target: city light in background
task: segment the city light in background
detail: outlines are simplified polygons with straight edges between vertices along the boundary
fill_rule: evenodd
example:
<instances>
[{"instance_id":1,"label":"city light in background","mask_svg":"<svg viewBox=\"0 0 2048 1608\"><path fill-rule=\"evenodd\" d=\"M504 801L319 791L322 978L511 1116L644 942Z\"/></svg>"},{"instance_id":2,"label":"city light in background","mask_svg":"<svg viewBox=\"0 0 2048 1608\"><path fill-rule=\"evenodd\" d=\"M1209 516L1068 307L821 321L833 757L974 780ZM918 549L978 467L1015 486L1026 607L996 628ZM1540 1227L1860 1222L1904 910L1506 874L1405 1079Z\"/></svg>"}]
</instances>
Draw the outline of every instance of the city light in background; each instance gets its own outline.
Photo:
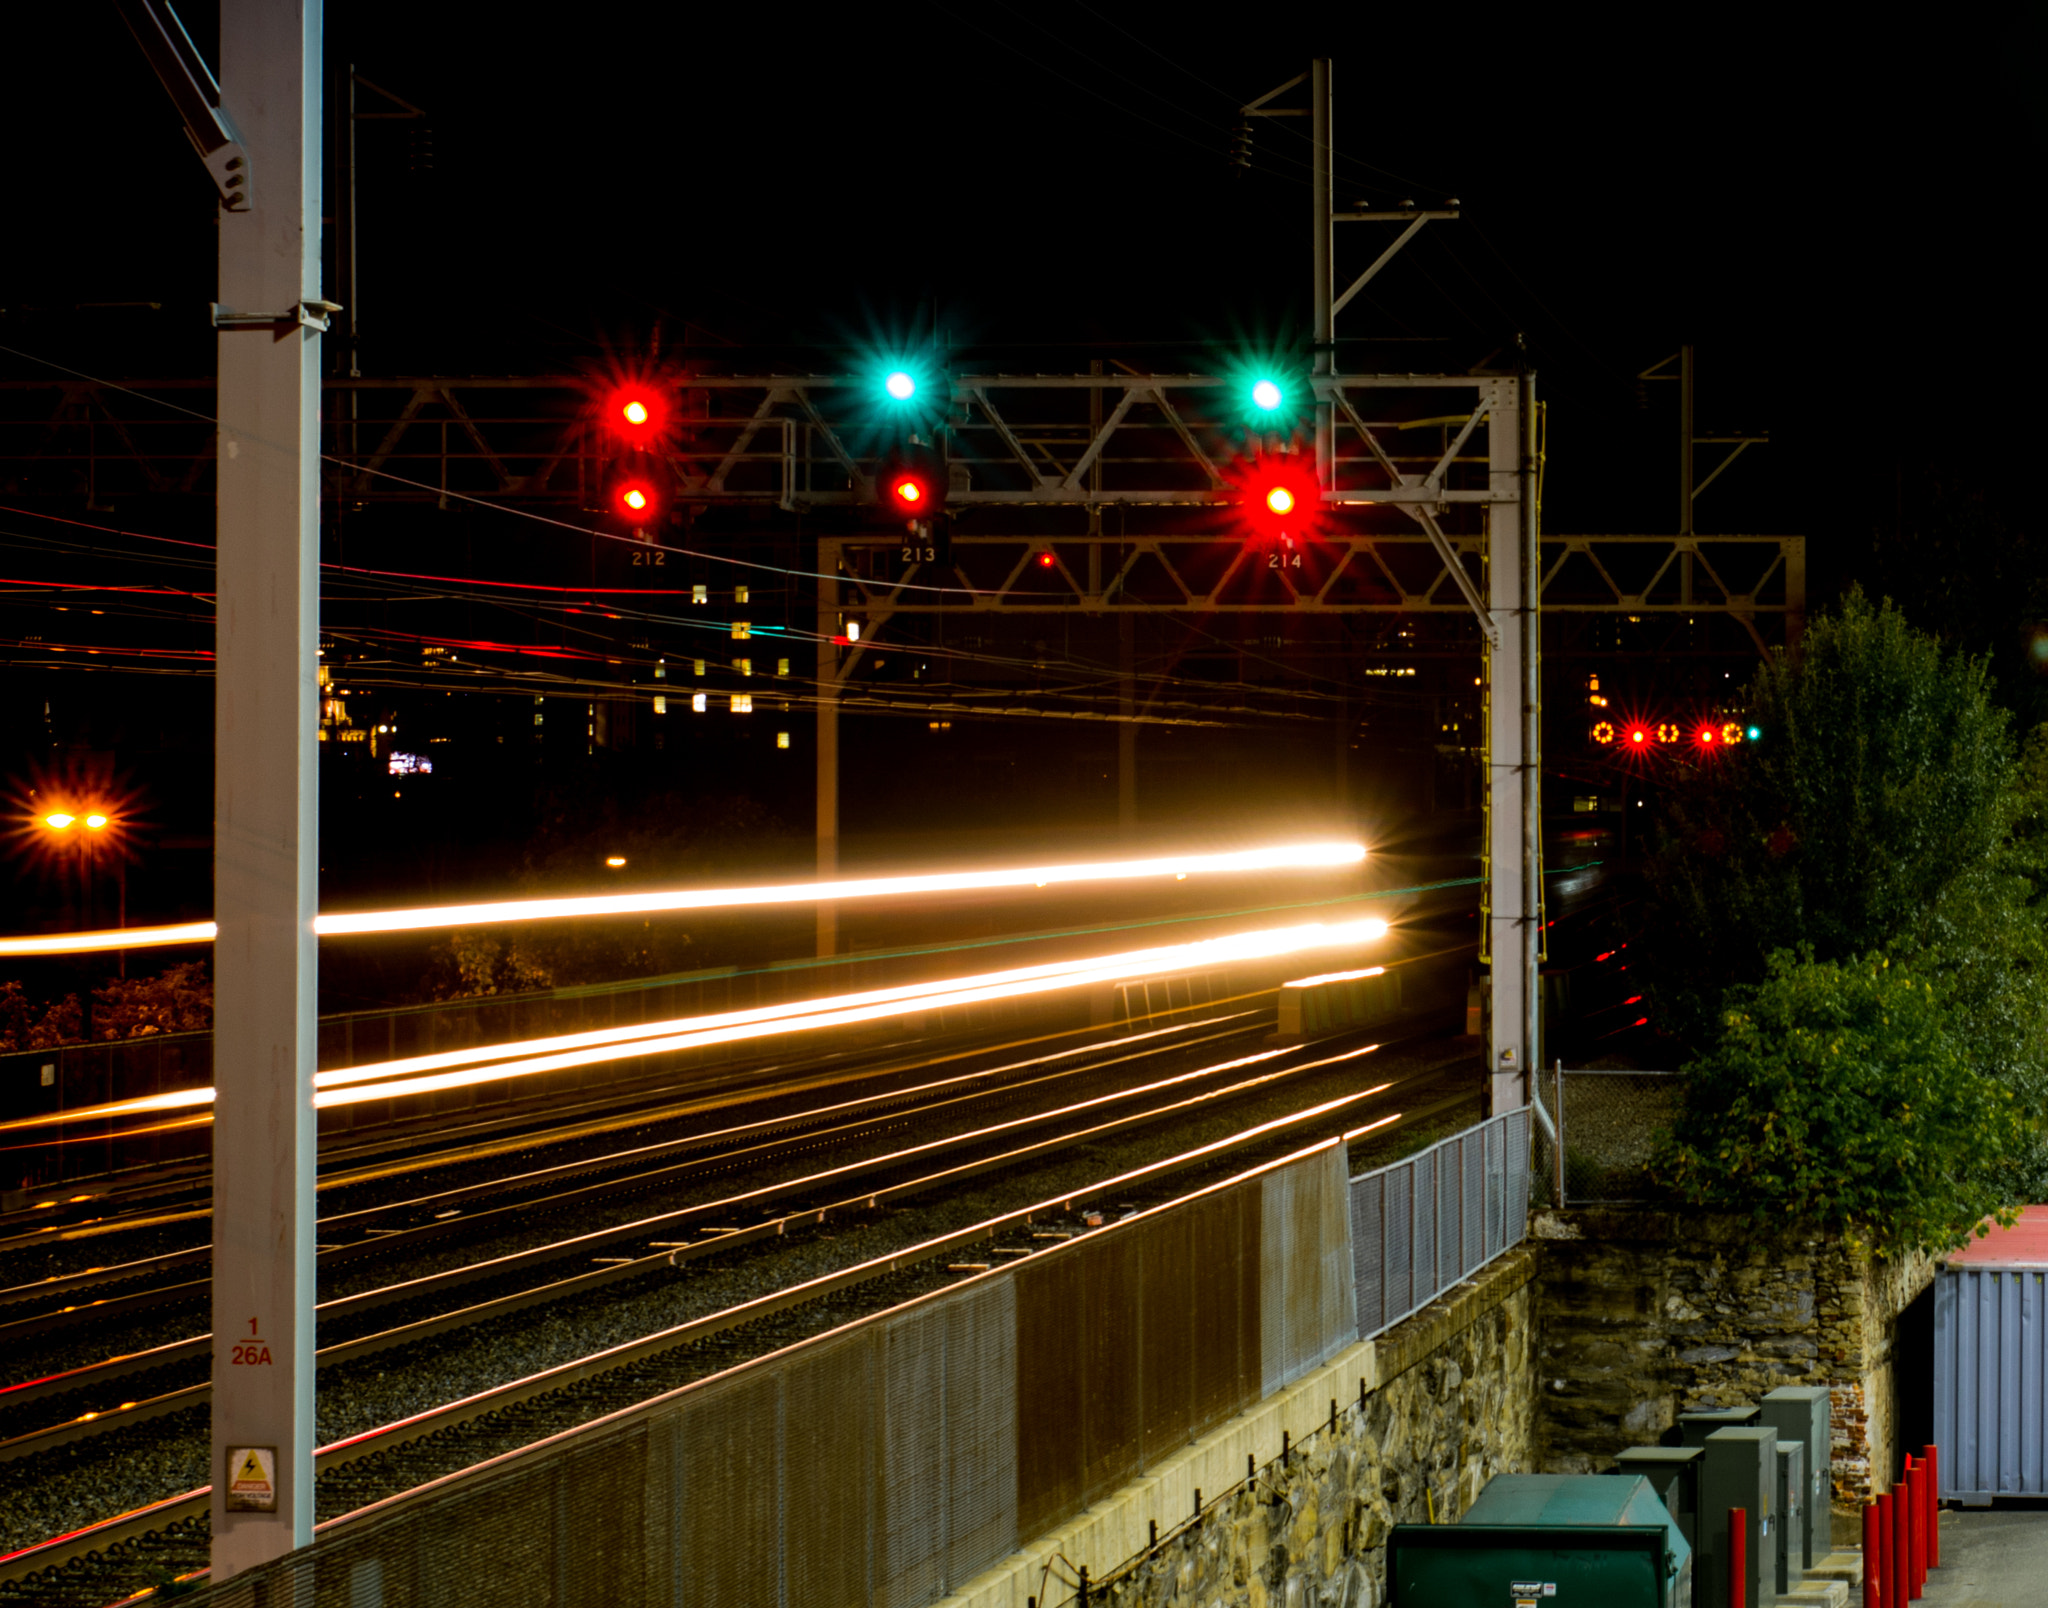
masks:
<instances>
[{"instance_id":1,"label":"city light in background","mask_svg":"<svg viewBox=\"0 0 2048 1608\"><path fill-rule=\"evenodd\" d=\"M502 923L795 904L852 899L1006 889L1206 874L1218 875L1265 871L1336 869L1364 862L1368 850L1356 842L1324 841L1215 854L1199 854L1109 862L1087 862L983 871L963 871L754 887L670 890L618 895L582 896L321 915L315 920L315 933L328 937L429 930ZM0 955L44 955L211 941L216 933L212 921L163 926L0 938Z\"/></svg>"}]
</instances>

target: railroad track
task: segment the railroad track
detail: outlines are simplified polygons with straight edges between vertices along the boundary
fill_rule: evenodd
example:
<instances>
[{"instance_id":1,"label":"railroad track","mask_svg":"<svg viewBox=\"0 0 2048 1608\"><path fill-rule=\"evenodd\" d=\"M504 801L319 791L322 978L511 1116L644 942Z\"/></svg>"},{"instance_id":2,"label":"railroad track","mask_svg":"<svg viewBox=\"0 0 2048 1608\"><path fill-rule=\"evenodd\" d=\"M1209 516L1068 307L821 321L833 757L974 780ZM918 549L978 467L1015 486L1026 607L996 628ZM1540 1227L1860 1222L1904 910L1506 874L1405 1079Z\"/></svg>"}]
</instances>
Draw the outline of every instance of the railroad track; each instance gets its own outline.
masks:
<instances>
[{"instance_id":1,"label":"railroad track","mask_svg":"<svg viewBox=\"0 0 2048 1608\"><path fill-rule=\"evenodd\" d=\"M340 1361L407 1344L484 1317L497 1316L643 1274L656 1263L675 1266L721 1248L785 1234L792 1216L841 1213L848 1208L829 1192L856 1185L869 1208L1058 1148L1095 1140L1199 1105L1240 1066L1270 1061L1288 1052L1262 1051L1187 1071L744 1190L329 1300L316 1309L322 1330L347 1334L320 1349L322 1361ZM0 1391L0 1463L178 1409L205 1385L184 1386L179 1374L204 1379L211 1336L199 1334L31 1379ZM386 1262L442 1240L464 1226L488 1238L502 1222L519 1223L526 1206L507 1205L461 1220L446 1215L439 1195L417 1205L426 1222L355 1244ZM1084 1065L1001 1086L1004 1094L1097 1074L1115 1065L1249 1037L1243 1026L1200 1024L1156 1035L1161 1041L1088 1060ZM740 1153L723 1149L706 1167L715 1175L745 1159L772 1160L820 1148L819 1135L808 1128L796 1139L760 1141ZM204 1310L208 1286L202 1282L120 1297L119 1310L177 1302ZM52 1325L94 1315L87 1308L0 1326L0 1346L49 1335ZM546 1199L555 1216L607 1196L610 1187L577 1183L579 1165L565 1170L574 1188ZM976 1097L951 1091L914 1113L925 1119ZM874 1131L866 1119L828 1127L825 1142ZM1294 1074L1291 1068L1236 1083L1241 1090ZM561 1278L549 1270L593 1261L605 1264ZM822 1190L828 1192L822 1207L796 1209ZM692 1244L660 1238L674 1234L701 1236ZM919 1172L940 1157L950 1158L938 1172ZM635 1174L630 1186L639 1193L648 1175ZM892 1113L883 1132L904 1122ZM324 1255L325 1264L354 1246Z\"/></svg>"},{"instance_id":2,"label":"railroad track","mask_svg":"<svg viewBox=\"0 0 2048 1608\"><path fill-rule=\"evenodd\" d=\"M1460 1056L1299 1108L1190 1149L1064 1189L861 1261L334 1442L315 1454L318 1506L323 1522L800 1339L985 1269L995 1257L1021 1258L1104 1220L1089 1205L1114 1199L1118 1211L1143 1209L1202 1185L1204 1174L1226 1175L1321 1132L1338 1132L1366 1117L1359 1134L1430 1119L1471 1098L1468 1090L1374 1117L1371 1103L1403 1084L1427 1089L1430 1074L1467 1058ZM57 1588L75 1574L97 1579L111 1554L131 1571L148 1563L177 1574L204 1566L207 1490L201 1487L0 1558L0 1601L21 1599L17 1587ZM758 1226L751 1238L775 1238L874 1207L875 1196L858 1194ZM940 1185L976 1163L942 1168L896 1186L904 1195ZM1358 1061L1371 1047L1310 1056L1297 1073ZM86 1594L40 1597L39 1602L106 1601ZM732 1250L730 1239L703 1249L711 1255ZM78 1568L96 1557L103 1566Z\"/></svg>"}]
</instances>

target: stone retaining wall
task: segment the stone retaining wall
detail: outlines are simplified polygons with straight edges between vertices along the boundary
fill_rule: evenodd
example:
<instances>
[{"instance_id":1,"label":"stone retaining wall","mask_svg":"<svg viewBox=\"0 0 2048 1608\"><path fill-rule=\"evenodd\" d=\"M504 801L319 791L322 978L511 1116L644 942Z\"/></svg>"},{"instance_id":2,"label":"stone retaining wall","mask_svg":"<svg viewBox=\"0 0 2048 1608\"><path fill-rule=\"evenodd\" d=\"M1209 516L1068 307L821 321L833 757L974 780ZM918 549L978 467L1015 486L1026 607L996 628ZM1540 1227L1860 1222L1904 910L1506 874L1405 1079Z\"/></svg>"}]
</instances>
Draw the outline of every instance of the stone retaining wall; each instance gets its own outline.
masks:
<instances>
[{"instance_id":1,"label":"stone retaining wall","mask_svg":"<svg viewBox=\"0 0 2048 1608\"><path fill-rule=\"evenodd\" d=\"M1538 1254L1526 1244L1502 1257L1466 1283L1373 1341L1363 1343L1191 1447L1169 1464L991 1571L946 1602L960 1608L1049 1608L1072 1600L1077 1569L1090 1568L1090 1601L1130 1608L1375 1608L1384 1601L1385 1541L1394 1523L1458 1519L1496 1472L1529 1470L1534 1450L1534 1351L1531 1318ZM1209 1494L1199 1520L1186 1522L1196 1489ZM1256 1481L1245 1480L1247 1454L1259 1464ZM1153 1521L1161 1539L1144 1546ZM1114 1545L1135 1532L1136 1545Z\"/></svg>"},{"instance_id":2,"label":"stone retaining wall","mask_svg":"<svg viewBox=\"0 0 2048 1608\"><path fill-rule=\"evenodd\" d=\"M1897 1457L1893 1349L1898 1315L1932 1280L1934 1268L1924 1256L1889 1263L1852 1248L1837 1236L1795 1229L1765 1237L1741 1219L1656 1212L1578 1209L1534 1214L1531 1232L1543 1249L1535 1315L1538 1330L1537 1468L1550 1472L1597 1472L1626 1446L1655 1442L1682 1411L1747 1404L1779 1385L1827 1385L1833 1397L1833 1473L1836 1539L1855 1542L1859 1503L1888 1488Z\"/></svg>"}]
</instances>

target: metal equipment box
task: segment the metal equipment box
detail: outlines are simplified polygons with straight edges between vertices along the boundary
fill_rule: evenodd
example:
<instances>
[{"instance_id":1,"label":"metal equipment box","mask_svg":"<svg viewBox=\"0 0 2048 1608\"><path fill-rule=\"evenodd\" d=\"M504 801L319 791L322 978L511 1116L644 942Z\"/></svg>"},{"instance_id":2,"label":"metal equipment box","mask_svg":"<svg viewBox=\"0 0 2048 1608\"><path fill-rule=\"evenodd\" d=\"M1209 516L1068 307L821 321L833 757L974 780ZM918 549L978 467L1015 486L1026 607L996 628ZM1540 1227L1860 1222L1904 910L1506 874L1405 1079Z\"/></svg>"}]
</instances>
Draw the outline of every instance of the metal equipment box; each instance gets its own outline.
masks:
<instances>
[{"instance_id":1,"label":"metal equipment box","mask_svg":"<svg viewBox=\"0 0 2048 1608\"><path fill-rule=\"evenodd\" d=\"M1747 1534L1745 1602L1752 1608L1771 1608L1776 1600L1776 1530L1775 1495L1778 1479L1775 1431L1769 1428L1745 1427L1716 1430L1704 1442L1700 1484L1700 1585L1703 1601L1711 1605L1728 1602L1729 1516L1732 1508L1744 1509Z\"/></svg>"},{"instance_id":2,"label":"metal equipment box","mask_svg":"<svg viewBox=\"0 0 2048 1608\"><path fill-rule=\"evenodd\" d=\"M1776 1430L1781 1444L1797 1440L1804 1445L1804 1499L1801 1505L1804 1519L1804 1566L1809 1569L1832 1548L1832 1499L1831 1395L1827 1387L1779 1387L1763 1396L1760 1401L1761 1423Z\"/></svg>"},{"instance_id":3,"label":"metal equipment box","mask_svg":"<svg viewBox=\"0 0 2048 1608\"><path fill-rule=\"evenodd\" d=\"M1496 1476L1460 1522L1454 1525L1397 1525L1389 1538L1389 1600L1394 1608L1693 1608L1692 1551L1647 1479L1640 1477L1505 1474Z\"/></svg>"},{"instance_id":4,"label":"metal equipment box","mask_svg":"<svg viewBox=\"0 0 2048 1608\"><path fill-rule=\"evenodd\" d=\"M1648 1478L1691 1549L1698 1551L1699 1476L1703 1447L1644 1446L1626 1449L1617 1456L1617 1473L1626 1476L1640 1476Z\"/></svg>"},{"instance_id":5,"label":"metal equipment box","mask_svg":"<svg viewBox=\"0 0 2048 1608\"><path fill-rule=\"evenodd\" d=\"M1777 1480L1774 1490L1776 1505L1776 1538L1774 1547L1776 1592L1782 1594L1803 1581L1805 1570L1805 1538L1807 1527L1804 1497L1804 1443L1780 1441L1776 1448Z\"/></svg>"},{"instance_id":6,"label":"metal equipment box","mask_svg":"<svg viewBox=\"0 0 2048 1608\"><path fill-rule=\"evenodd\" d=\"M1688 1446L1703 1446L1709 1435L1723 1428L1753 1427L1762 1422L1760 1407L1750 1406L1726 1409L1708 1410L1678 1414L1677 1427L1681 1436L1681 1444Z\"/></svg>"}]
</instances>

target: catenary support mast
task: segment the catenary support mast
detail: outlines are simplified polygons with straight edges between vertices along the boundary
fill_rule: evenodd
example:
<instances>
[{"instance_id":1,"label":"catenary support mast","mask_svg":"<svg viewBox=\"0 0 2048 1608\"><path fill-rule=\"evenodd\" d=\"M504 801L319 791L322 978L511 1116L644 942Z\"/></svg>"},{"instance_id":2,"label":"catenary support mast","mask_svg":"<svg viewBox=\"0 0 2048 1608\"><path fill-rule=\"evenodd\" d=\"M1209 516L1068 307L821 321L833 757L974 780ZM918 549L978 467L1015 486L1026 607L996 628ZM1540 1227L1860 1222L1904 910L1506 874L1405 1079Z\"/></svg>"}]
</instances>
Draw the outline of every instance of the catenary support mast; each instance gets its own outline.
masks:
<instances>
[{"instance_id":1,"label":"catenary support mast","mask_svg":"<svg viewBox=\"0 0 2048 1608\"><path fill-rule=\"evenodd\" d=\"M321 0L224 0L220 13L222 110L247 150L247 209L222 212L219 239L215 908L217 917L213 1238L212 1567L217 1581L311 1542L313 1514L315 1128L314 1115L318 585L317 507L319 340L329 306L319 300Z\"/></svg>"}]
</instances>

